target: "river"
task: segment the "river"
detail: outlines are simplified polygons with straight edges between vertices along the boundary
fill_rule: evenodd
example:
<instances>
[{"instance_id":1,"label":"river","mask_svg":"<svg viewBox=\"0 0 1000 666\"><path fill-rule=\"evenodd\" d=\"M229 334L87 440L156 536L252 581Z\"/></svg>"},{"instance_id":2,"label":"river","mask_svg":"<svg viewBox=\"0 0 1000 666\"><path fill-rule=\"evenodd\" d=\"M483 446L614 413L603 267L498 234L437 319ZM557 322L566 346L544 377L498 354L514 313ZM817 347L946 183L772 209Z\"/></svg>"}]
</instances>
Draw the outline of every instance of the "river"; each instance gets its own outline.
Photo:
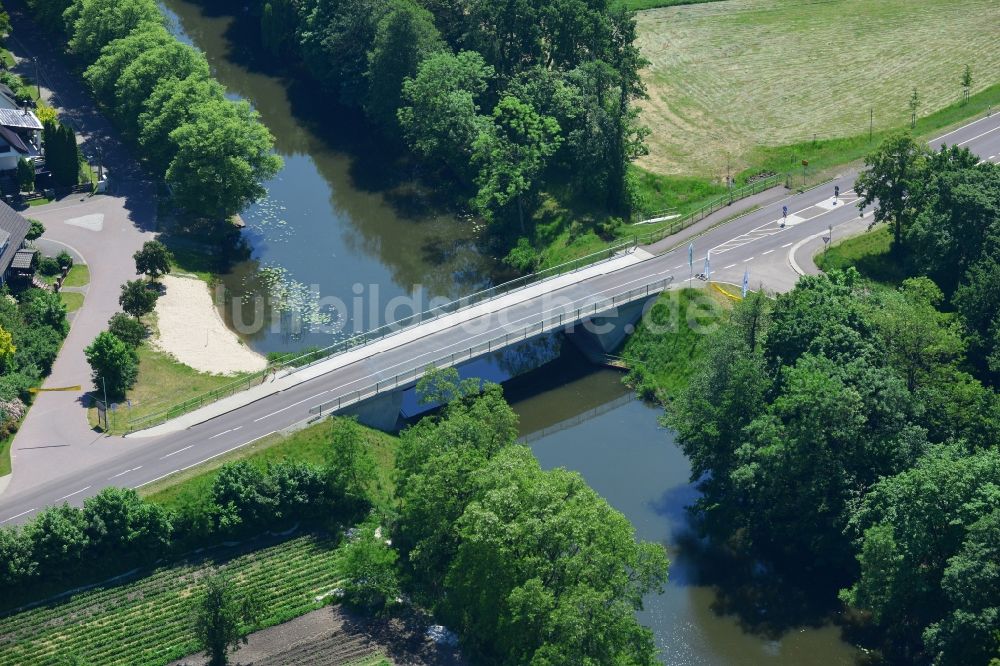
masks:
<instances>
[{"instance_id":1,"label":"river","mask_svg":"<svg viewBox=\"0 0 1000 666\"><path fill-rule=\"evenodd\" d=\"M250 100L276 138L276 149L286 162L283 170L267 184L268 198L243 213L252 256L221 277L226 289L226 320L233 324L232 303L244 303L261 288L262 273L278 273L293 299L309 299L313 293L335 297L347 304L348 330L375 326L385 318L366 307L355 313L349 304L403 296L456 298L488 283L497 266L479 252L472 223L435 211L430 198L410 183L394 183L388 189L371 173L379 167L365 152L373 146L355 136L356 125L338 132L338 118L303 103L294 83L245 64L231 16L208 14L198 5L182 0L163 0L172 31L204 51L216 75L234 97ZM630 396L616 371L593 368L566 344L567 351L540 369L510 380L505 390L520 418L522 435L545 468L562 467L580 472L592 487L632 521L640 538L662 543L671 554L670 578L663 595L650 595L639 618L652 629L665 664L807 666L855 663L856 650L840 640L836 627L797 628L773 638L745 632L734 615L717 612L717 589L703 581L710 579L707 563L691 553L689 524L684 508L698 496L689 480L690 466L669 432L658 425L659 411ZM295 332L284 318L243 335L257 351L289 351L330 343L335 336L314 331ZM471 373L500 380L528 365L557 355L559 340L550 336L542 342L479 362ZM416 410L416 402L409 396L403 410Z\"/></svg>"}]
</instances>

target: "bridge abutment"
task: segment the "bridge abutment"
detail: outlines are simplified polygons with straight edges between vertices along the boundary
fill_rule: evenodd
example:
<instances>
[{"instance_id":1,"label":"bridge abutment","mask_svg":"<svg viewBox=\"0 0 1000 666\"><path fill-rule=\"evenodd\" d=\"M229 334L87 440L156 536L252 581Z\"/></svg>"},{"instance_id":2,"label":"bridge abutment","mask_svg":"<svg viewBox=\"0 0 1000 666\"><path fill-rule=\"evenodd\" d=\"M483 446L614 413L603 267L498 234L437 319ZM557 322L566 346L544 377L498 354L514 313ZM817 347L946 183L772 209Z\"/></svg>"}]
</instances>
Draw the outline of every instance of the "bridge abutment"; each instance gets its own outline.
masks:
<instances>
[{"instance_id":1,"label":"bridge abutment","mask_svg":"<svg viewBox=\"0 0 1000 666\"><path fill-rule=\"evenodd\" d=\"M396 432L398 429L403 401L403 389L380 394L343 410L337 415L356 416L360 424L385 432Z\"/></svg>"},{"instance_id":2,"label":"bridge abutment","mask_svg":"<svg viewBox=\"0 0 1000 666\"><path fill-rule=\"evenodd\" d=\"M633 333L637 324L643 315L656 301L661 294L657 293L645 299L618 307L616 314L595 316L577 324L567 331L567 336L572 343L594 363L605 363L607 355L614 353L623 345L627 337Z\"/></svg>"}]
</instances>

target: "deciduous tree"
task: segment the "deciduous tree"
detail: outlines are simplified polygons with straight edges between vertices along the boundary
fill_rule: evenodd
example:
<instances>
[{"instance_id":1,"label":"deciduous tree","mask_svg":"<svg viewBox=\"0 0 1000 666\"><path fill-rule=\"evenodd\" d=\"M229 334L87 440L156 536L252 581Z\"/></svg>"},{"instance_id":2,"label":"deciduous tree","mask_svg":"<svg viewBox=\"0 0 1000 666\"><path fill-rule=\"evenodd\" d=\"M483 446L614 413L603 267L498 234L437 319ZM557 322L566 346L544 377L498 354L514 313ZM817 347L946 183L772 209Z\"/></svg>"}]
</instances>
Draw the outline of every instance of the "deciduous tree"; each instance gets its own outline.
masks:
<instances>
[{"instance_id":1,"label":"deciduous tree","mask_svg":"<svg viewBox=\"0 0 1000 666\"><path fill-rule=\"evenodd\" d=\"M136 273L146 275L155 281L161 276L170 272L172 256L170 252L162 242L154 240L145 242L142 249L133 254L136 267Z\"/></svg>"},{"instance_id":2,"label":"deciduous tree","mask_svg":"<svg viewBox=\"0 0 1000 666\"><path fill-rule=\"evenodd\" d=\"M166 173L166 179L172 188L175 200L184 209L208 219L225 219L267 194L262 183L275 175L281 167L281 158L272 153L273 139L268 130L258 122L258 115L248 103L214 100L198 105L193 111L191 121L170 132L170 139L179 147Z\"/></svg>"},{"instance_id":3,"label":"deciduous tree","mask_svg":"<svg viewBox=\"0 0 1000 666\"><path fill-rule=\"evenodd\" d=\"M156 290L150 288L149 284L143 280L134 280L124 283L121 287L119 302L124 312L138 319L154 310L159 294Z\"/></svg>"},{"instance_id":4,"label":"deciduous tree","mask_svg":"<svg viewBox=\"0 0 1000 666\"><path fill-rule=\"evenodd\" d=\"M100 333L84 351L92 370L92 377L95 385L106 391L109 397L120 398L124 397L127 390L133 386L138 376L138 358L134 349L111 333L105 331Z\"/></svg>"}]
</instances>

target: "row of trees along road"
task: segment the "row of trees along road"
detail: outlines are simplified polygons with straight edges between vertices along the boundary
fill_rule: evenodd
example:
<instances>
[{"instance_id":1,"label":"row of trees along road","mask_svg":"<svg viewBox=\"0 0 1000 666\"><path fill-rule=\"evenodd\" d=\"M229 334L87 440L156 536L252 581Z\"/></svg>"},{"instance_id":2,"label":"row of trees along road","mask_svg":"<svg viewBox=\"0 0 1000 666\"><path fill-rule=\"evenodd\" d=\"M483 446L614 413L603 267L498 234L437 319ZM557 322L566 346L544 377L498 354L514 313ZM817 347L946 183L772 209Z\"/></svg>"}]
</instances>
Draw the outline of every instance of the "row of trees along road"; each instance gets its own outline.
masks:
<instances>
[{"instance_id":1,"label":"row of trees along road","mask_svg":"<svg viewBox=\"0 0 1000 666\"><path fill-rule=\"evenodd\" d=\"M41 25L65 34L69 53L85 68L84 77L98 101L155 174L165 178L179 207L203 218L226 218L266 194L261 183L275 175L281 166L281 159L272 153L273 138L247 103L226 99L223 87L211 78L208 63L201 52L173 38L164 26L165 19L154 0L27 0Z\"/></svg>"},{"instance_id":2,"label":"row of trees along road","mask_svg":"<svg viewBox=\"0 0 1000 666\"><path fill-rule=\"evenodd\" d=\"M137 349L149 333L141 318L152 312L161 293L157 279L170 271L171 254L160 241L148 241L134 255L137 274L149 277L151 281L140 279L128 281L122 285L119 303L123 311L112 316L108 323L108 330L100 332L89 347L85 348L85 355L92 369L92 378L97 389L102 396L111 399L122 399L139 377L139 361Z\"/></svg>"},{"instance_id":3,"label":"row of trees along road","mask_svg":"<svg viewBox=\"0 0 1000 666\"><path fill-rule=\"evenodd\" d=\"M831 602L837 589L856 628L862 628L891 663L986 664L1000 655L1000 399L996 394L1000 292L1000 168L960 149L925 150L906 134L889 139L874 152L856 186L866 205L878 200L877 220L893 226L893 252L884 259L911 272L898 286L871 285L854 270L800 279L794 290L771 301L757 294L740 303L707 349L707 356L686 391L668 410L668 418L689 458L703 495L694 506L705 531L747 558L766 562L777 577L810 586Z\"/></svg>"},{"instance_id":4,"label":"row of trees along road","mask_svg":"<svg viewBox=\"0 0 1000 666\"><path fill-rule=\"evenodd\" d=\"M633 101L645 94L638 72L644 63L635 45L636 30L633 16L618 3L607 0L545 0L537 2L410 0L253 0L249 8L261 18L262 45L278 58L299 57L318 84L344 105L359 108L386 137L400 137L425 164L451 185L457 184L479 213L512 235L529 235L532 215L543 191L598 213L626 215L633 204L626 166L646 149Z\"/></svg>"}]
</instances>

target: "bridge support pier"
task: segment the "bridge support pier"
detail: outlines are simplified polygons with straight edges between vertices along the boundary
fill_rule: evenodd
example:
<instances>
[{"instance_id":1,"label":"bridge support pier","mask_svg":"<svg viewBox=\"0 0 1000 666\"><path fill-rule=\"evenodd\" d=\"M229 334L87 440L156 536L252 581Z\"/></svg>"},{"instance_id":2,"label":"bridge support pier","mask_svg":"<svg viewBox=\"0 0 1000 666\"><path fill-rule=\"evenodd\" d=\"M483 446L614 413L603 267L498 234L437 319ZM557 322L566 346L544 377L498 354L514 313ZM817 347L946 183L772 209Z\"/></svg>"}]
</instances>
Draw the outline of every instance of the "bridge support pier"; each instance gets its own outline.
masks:
<instances>
[{"instance_id":1,"label":"bridge support pier","mask_svg":"<svg viewBox=\"0 0 1000 666\"><path fill-rule=\"evenodd\" d=\"M637 324L645 312L656 302L660 294L657 293L646 299L618 307L616 314L597 316L575 325L567 332L567 336L590 361L603 365L607 360L607 356L618 350L624 343L627 337L633 333Z\"/></svg>"},{"instance_id":2,"label":"bridge support pier","mask_svg":"<svg viewBox=\"0 0 1000 666\"><path fill-rule=\"evenodd\" d=\"M338 415L349 416L356 416L360 424L386 432L392 433L397 431L404 395L402 389L384 393L344 409Z\"/></svg>"}]
</instances>

